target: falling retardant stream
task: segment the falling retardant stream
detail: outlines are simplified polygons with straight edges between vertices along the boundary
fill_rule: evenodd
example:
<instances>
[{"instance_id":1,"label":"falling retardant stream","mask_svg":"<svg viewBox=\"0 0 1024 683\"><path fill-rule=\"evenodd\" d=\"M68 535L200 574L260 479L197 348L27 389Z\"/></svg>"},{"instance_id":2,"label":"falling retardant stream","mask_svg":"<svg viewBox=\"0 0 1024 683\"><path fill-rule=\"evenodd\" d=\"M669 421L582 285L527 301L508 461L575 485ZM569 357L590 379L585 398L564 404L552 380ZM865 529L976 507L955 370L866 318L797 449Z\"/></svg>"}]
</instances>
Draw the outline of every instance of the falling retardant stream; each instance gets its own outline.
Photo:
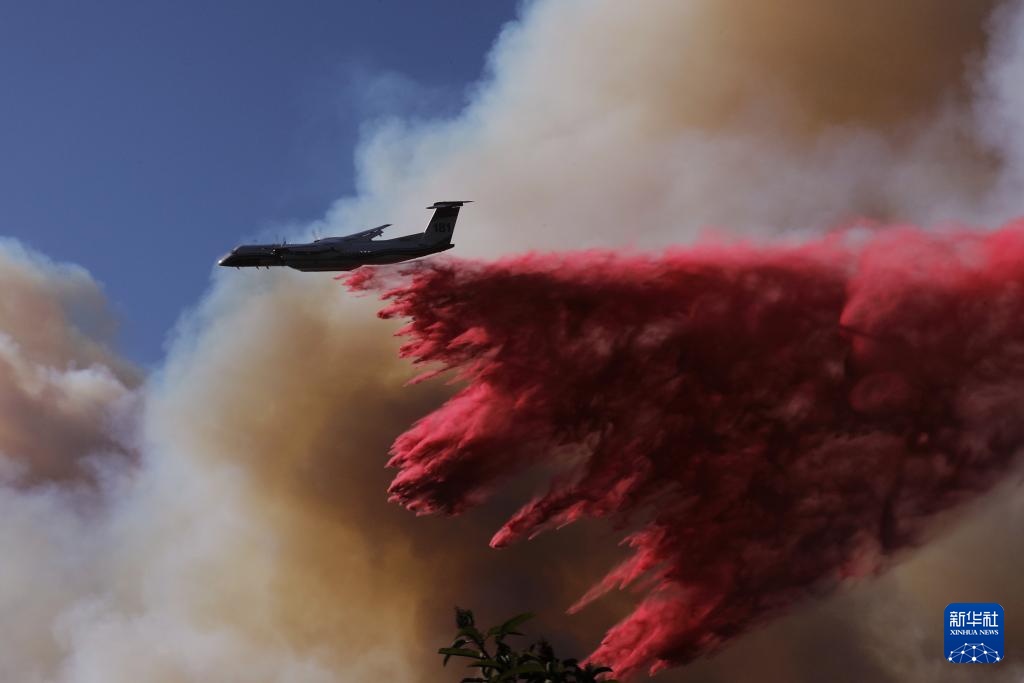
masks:
<instances>
[{"instance_id":1,"label":"falling retardant stream","mask_svg":"<svg viewBox=\"0 0 1024 683\"><path fill-rule=\"evenodd\" d=\"M645 595L632 613L609 631L592 658L624 675L686 663L799 602L851 578L876 573L939 531L938 515L984 494L1008 474L1024 439L1024 220L988 232L960 229L935 234L911 227L847 231L796 246L706 245L654 254L590 251L521 255L491 262L441 259L353 273L343 279L351 290L379 292L388 302L381 317L408 319L402 355L433 368L454 369L464 385L453 398L398 437L393 445L391 499L418 513L458 514L482 500L506 479L540 462L558 468L546 491L519 510L493 537L495 548L582 518L607 517L636 529L625 540L634 553L574 606L576 610L614 588L637 584Z\"/></svg>"}]
</instances>

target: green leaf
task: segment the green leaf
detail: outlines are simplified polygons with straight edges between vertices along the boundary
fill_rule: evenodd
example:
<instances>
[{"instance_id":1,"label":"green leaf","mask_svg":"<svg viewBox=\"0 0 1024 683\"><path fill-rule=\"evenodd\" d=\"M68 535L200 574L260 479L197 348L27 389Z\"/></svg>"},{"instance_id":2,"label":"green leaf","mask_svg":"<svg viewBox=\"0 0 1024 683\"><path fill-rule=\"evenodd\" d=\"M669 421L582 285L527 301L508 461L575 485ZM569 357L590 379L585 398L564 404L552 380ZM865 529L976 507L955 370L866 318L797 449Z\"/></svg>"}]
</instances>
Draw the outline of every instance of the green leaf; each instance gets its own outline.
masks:
<instances>
[{"instance_id":1,"label":"green leaf","mask_svg":"<svg viewBox=\"0 0 1024 683\"><path fill-rule=\"evenodd\" d=\"M482 659L482 660L468 664L467 663L467 667L479 667L484 668L488 667L498 669L502 667L502 663L492 659Z\"/></svg>"},{"instance_id":2,"label":"green leaf","mask_svg":"<svg viewBox=\"0 0 1024 683\"><path fill-rule=\"evenodd\" d=\"M444 664L445 666L447 663L449 658L453 656L473 658L474 659L479 659L483 657L480 653L474 650L463 648L452 647L450 648L440 648L438 651L439 654L445 655Z\"/></svg>"},{"instance_id":3,"label":"green leaf","mask_svg":"<svg viewBox=\"0 0 1024 683\"><path fill-rule=\"evenodd\" d=\"M458 656L475 658L479 659L483 656L478 652L467 648L455 647L451 647L449 648L440 648L438 651L439 654L446 654L452 656Z\"/></svg>"},{"instance_id":4,"label":"green leaf","mask_svg":"<svg viewBox=\"0 0 1024 683\"><path fill-rule=\"evenodd\" d=\"M533 613L523 613L513 617L497 627L490 630L505 635L512 635L514 629L535 616ZM522 635L518 633L514 633L517 635Z\"/></svg>"}]
</instances>

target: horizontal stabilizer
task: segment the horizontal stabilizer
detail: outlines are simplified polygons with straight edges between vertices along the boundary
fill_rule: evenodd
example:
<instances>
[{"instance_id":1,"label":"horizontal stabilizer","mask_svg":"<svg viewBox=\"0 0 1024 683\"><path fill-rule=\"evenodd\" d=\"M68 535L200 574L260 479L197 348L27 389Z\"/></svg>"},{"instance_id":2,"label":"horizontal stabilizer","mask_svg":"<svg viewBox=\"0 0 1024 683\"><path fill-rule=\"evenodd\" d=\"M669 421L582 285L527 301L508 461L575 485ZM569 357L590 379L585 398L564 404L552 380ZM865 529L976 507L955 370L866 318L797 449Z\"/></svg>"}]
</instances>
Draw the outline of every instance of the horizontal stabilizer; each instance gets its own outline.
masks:
<instances>
[{"instance_id":1,"label":"horizontal stabilizer","mask_svg":"<svg viewBox=\"0 0 1024 683\"><path fill-rule=\"evenodd\" d=\"M464 200L462 201L439 201L430 206L426 207L428 209L453 208L456 207L460 207L468 203L472 203L472 200Z\"/></svg>"}]
</instances>

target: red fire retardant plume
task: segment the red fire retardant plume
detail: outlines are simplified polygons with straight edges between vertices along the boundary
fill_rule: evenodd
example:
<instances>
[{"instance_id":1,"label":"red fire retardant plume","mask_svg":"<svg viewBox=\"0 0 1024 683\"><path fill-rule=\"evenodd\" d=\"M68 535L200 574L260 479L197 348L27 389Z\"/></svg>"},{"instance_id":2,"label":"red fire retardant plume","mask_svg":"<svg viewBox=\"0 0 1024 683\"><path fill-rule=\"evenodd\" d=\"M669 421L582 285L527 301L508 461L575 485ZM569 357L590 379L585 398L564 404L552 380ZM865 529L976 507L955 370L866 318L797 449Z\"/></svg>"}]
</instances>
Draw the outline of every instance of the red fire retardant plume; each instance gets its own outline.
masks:
<instances>
[{"instance_id":1,"label":"red fire retardant plume","mask_svg":"<svg viewBox=\"0 0 1024 683\"><path fill-rule=\"evenodd\" d=\"M593 251L517 256L491 263L436 259L392 269L358 271L346 280L352 290L380 290L389 302L381 316L409 319L402 356L456 370L466 387L396 440L390 465L399 470L390 488L391 499L418 513L458 513L482 499L504 479L538 463L555 472L547 492L523 507L493 537L495 548L584 517L609 517L640 529L626 539L634 555L585 596L575 610L609 590L638 582L646 594L634 612L611 630L591 658L623 674L685 663L805 598L845 579L879 571L896 552L922 542L938 513L981 495L1006 475L1024 436L1024 220L997 231L932 235L910 228L836 236L797 247L703 247L651 255Z\"/></svg>"}]
</instances>

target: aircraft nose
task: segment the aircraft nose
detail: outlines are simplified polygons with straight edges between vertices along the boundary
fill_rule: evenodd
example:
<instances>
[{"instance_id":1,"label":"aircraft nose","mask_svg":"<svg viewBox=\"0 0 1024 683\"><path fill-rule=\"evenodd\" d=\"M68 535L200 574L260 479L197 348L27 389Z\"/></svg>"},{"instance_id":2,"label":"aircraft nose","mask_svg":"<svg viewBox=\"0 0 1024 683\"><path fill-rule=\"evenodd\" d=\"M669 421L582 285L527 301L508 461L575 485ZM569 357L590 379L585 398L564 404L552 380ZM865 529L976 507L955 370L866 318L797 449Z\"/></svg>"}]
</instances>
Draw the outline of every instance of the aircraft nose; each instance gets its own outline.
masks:
<instances>
[{"instance_id":1,"label":"aircraft nose","mask_svg":"<svg viewBox=\"0 0 1024 683\"><path fill-rule=\"evenodd\" d=\"M221 258L218 262L218 266L229 266L233 265L234 257L235 257L234 253L229 253Z\"/></svg>"}]
</instances>

